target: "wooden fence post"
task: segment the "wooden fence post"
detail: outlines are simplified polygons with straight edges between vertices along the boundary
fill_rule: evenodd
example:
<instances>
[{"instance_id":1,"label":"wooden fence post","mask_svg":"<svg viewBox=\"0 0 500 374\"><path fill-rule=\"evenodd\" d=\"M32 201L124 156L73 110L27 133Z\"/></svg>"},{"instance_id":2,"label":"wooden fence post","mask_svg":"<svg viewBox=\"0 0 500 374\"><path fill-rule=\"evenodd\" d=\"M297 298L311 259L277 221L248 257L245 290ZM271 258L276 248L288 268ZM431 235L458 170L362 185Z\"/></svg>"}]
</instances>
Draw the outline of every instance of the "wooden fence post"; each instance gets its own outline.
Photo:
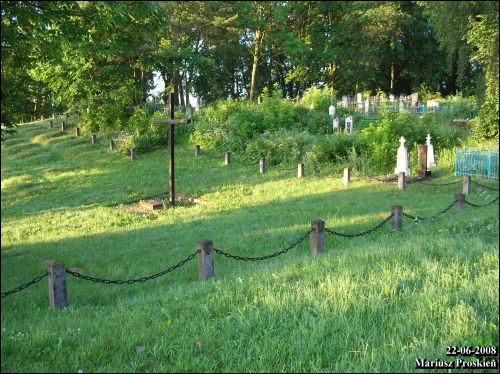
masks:
<instances>
[{"instance_id":1,"label":"wooden fence post","mask_svg":"<svg viewBox=\"0 0 500 374\"><path fill-rule=\"evenodd\" d=\"M343 177L343 181L344 185L348 185L350 181L351 172L351 168L345 168L344 171Z\"/></svg>"},{"instance_id":2,"label":"wooden fence post","mask_svg":"<svg viewBox=\"0 0 500 374\"><path fill-rule=\"evenodd\" d=\"M66 122L63 120L62 119L61 126L61 131L65 131L66 129Z\"/></svg>"},{"instance_id":3,"label":"wooden fence post","mask_svg":"<svg viewBox=\"0 0 500 374\"><path fill-rule=\"evenodd\" d=\"M214 277L214 265L213 246L213 242L209 240L201 240L197 242L197 249L199 250L198 257L198 274L201 281L207 280L209 278Z\"/></svg>"},{"instance_id":4,"label":"wooden fence post","mask_svg":"<svg viewBox=\"0 0 500 374\"><path fill-rule=\"evenodd\" d=\"M132 161L136 160L136 153L135 149L131 149L130 156Z\"/></svg>"},{"instance_id":5,"label":"wooden fence post","mask_svg":"<svg viewBox=\"0 0 500 374\"><path fill-rule=\"evenodd\" d=\"M324 249L325 227L325 222L322 220L311 220L311 226L312 230L310 234L310 252L311 256L315 256L321 253Z\"/></svg>"},{"instance_id":6,"label":"wooden fence post","mask_svg":"<svg viewBox=\"0 0 500 374\"><path fill-rule=\"evenodd\" d=\"M298 173L297 177L300 178L304 177L304 163L299 163L298 166Z\"/></svg>"},{"instance_id":7,"label":"wooden fence post","mask_svg":"<svg viewBox=\"0 0 500 374\"><path fill-rule=\"evenodd\" d=\"M471 177L469 176L464 176L463 181L463 194L466 195L470 193L471 181Z\"/></svg>"},{"instance_id":8,"label":"wooden fence post","mask_svg":"<svg viewBox=\"0 0 500 374\"><path fill-rule=\"evenodd\" d=\"M398 189L403 190L405 187L405 172L400 172L398 176Z\"/></svg>"},{"instance_id":9,"label":"wooden fence post","mask_svg":"<svg viewBox=\"0 0 500 374\"><path fill-rule=\"evenodd\" d=\"M225 155L225 165L226 165L230 164L231 160L231 156L230 152L226 152Z\"/></svg>"},{"instance_id":10,"label":"wooden fence post","mask_svg":"<svg viewBox=\"0 0 500 374\"><path fill-rule=\"evenodd\" d=\"M200 147L200 145L195 145L195 155L196 157L200 156L201 152Z\"/></svg>"},{"instance_id":11,"label":"wooden fence post","mask_svg":"<svg viewBox=\"0 0 500 374\"><path fill-rule=\"evenodd\" d=\"M91 138L91 140L92 144L96 144L96 136L94 133Z\"/></svg>"},{"instance_id":12,"label":"wooden fence post","mask_svg":"<svg viewBox=\"0 0 500 374\"><path fill-rule=\"evenodd\" d=\"M393 215L391 222L391 229L394 230L401 230L402 228L402 217L403 219L402 212L402 206L396 205L391 207L391 212Z\"/></svg>"},{"instance_id":13,"label":"wooden fence post","mask_svg":"<svg viewBox=\"0 0 500 374\"><path fill-rule=\"evenodd\" d=\"M113 151L114 147L114 143L112 139L111 138L109 145L110 150Z\"/></svg>"},{"instance_id":14,"label":"wooden fence post","mask_svg":"<svg viewBox=\"0 0 500 374\"><path fill-rule=\"evenodd\" d=\"M75 134L78 138L80 135L80 129L81 128L77 127L75 129Z\"/></svg>"},{"instance_id":15,"label":"wooden fence post","mask_svg":"<svg viewBox=\"0 0 500 374\"><path fill-rule=\"evenodd\" d=\"M259 170L260 174L264 174L265 172L265 158L261 158L259 161Z\"/></svg>"},{"instance_id":16,"label":"wooden fence post","mask_svg":"<svg viewBox=\"0 0 500 374\"><path fill-rule=\"evenodd\" d=\"M465 200L465 195L462 193L457 193L455 194L456 202L453 209L456 211L463 211Z\"/></svg>"},{"instance_id":17,"label":"wooden fence post","mask_svg":"<svg viewBox=\"0 0 500 374\"><path fill-rule=\"evenodd\" d=\"M67 295L66 281L64 263L60 261L54 260L48 260L48 275L49 297L49 301L51 309L60 309L64 308L68 306Z\"/></svg>"}]
</instances>

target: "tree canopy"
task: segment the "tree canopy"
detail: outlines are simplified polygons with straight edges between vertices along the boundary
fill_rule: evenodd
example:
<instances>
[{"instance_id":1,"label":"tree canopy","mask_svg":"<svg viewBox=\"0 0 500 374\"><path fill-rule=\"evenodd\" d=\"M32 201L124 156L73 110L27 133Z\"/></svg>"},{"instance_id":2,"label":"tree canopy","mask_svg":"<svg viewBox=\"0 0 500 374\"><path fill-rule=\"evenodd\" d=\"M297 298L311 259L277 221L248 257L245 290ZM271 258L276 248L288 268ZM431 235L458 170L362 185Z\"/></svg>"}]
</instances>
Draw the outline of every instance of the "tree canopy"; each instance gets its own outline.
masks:
<instances>
[{"instance_id":1,"label":"tree canopy","mask_svg":"<svg viewBox=\"0 0 500 374\"><path fill-rule=\"evenodd\" d=\"M477 96L482 104L481 116L486 119L480 136L490 138L498 135L498 2L354 1L325 2L309 1L230 2L226 1L196 2L114 1L2 1L2 134L24 115L41 116L63 111L80 113L84 122L93 129L113 130L125 127L132 108L145 102L153 83L153 73L158 71L165 82L166 90L175 92L179 104L188 105L190 93L206 103L225 98L244 98L253 100L265 90L270 93L277 87L287 98L294 98L312 86L329 88L334 95L351 95L363 91L401 94L426 89L446 95L460 92Z\"/></svg>"}]
</instances>

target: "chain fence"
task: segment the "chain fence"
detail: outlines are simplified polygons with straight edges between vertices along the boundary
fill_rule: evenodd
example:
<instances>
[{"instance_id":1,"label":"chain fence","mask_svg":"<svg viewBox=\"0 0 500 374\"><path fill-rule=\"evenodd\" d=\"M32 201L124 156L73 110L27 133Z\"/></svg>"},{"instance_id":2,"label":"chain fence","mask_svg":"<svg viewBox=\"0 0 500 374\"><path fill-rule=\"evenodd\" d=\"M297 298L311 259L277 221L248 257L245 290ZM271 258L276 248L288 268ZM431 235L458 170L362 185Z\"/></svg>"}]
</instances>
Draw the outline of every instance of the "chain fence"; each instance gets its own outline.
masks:
<instances>
[{"instance_id":1,"label":"chain fence","mask_svg":"<svg viewBox=\"0 0 500 374\"><path fill-rule=\"evenodd\" d=\"M499 191L499 189L496 189L485 185L480 183L473 180L471 180L472 183L476 185L486 189L495 191Z\"/></svg>"},{"instance_id":2,"label":"chain fence","mask_svg":"<svg viewBox=\"0 0 500 374\"><path fill-rule=\"evenodd\" d=\"M385 225L394 215L395 214L390 214L390 215L378 224L375 226L365 231L355 234L341 233L331 229L325 228L325 231L332 235L349 238L353 238L367 235L375 231Z\"/></svg>"},{"instance_id":3,"label":"chain fence","mask_svg":"<svg viewBox=\"0 0 500 374\"><path fill-rule=\"evenodd\" d=\"M149 276L143 277L137 279L121 280L111 280L102 278L98 278L82 274L66 269L65 272L75 277L94 282L98 283L111 284L115 284L119 285L124 284L130 284L141 283L157 278L173 271L181 267L189 261L193 259L199 252L199 250L198 250L183 260L167 269L155 274Z\"/></svg>"},{"instance_id":4,"label":"chain fence","mask_svg":"<svg viewBox=\"0 0 500 374\"><path fill-rule=\"evenodd\" d=\"M441 211L430 217L421 217L416 215L412 215L404 212L403 210L402 215L408 218L415 220L422 220L431 219L435 218L451 209L455 204L456 204L457 200L454 200L454 201Z\"/></svg>"},{"instance_id":5,"label":"chain fence","mask_svg":"<svg viewBox=\"0 0 500 374\"><path fill-rule=\"evenodd\" d=\"M285 253L292 249L301 243L309 236L313 229L307 231L304 235L288 246L281 250L269 255L264 256L250 257L235 255L229 253L222 250L223 249L214 248L214 251L218 254L225 256L225 257L237 260L250 261L260 261L270 259L276 257Z\"/></svg>"},{"instance_id":6,"label":"chain fence","mask_svg":"<svg viewBox=\"0 0 500 374\"><path fill-rule=\"evenodd\" d=\"M465 199L464 200L464 201L466 204L476 208L480 207L484 207L492 204L499 200L499 197L496 197L495 199L487 203L483 204L477 204L470 202Z\"/></svg>"},{"instance_id":7,"label":"chain fence","mask_svg":"<svg viewBox=\"0 0 500 374\"><path fill-rule=\"evenodd\" d=\"M32 285L37 283L47 276L48 276L48 272L46 273L36 277L32 280L31 281L17 287L12 290L4 292L1 292L1 298L3 298L12 294L14 294L23 290L31 286Z\"/></svg>"}]
</instances>

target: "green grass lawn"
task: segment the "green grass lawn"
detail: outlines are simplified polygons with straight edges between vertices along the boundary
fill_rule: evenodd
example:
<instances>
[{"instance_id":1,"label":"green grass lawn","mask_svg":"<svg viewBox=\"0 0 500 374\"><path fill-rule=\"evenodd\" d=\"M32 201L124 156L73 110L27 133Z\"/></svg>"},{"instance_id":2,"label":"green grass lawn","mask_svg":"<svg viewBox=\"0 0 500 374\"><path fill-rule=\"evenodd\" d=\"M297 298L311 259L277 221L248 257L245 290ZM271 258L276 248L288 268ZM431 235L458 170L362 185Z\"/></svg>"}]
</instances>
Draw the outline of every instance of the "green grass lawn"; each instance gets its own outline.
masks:
<instances>
[{"instance_id":1,"label":"green grass lawn","mask_svg":"<svg viewBox=\"0 0 500 374\"><path fill-rule=\"evenodd\" d=\"M402 231L392 232L389 224L369 235L351 239L327 236L324 254L311 258L308 239L282 256L262 262L240 262L216 255L214 280L198 282L197 259L158 279L132 285L104 285L67 276L69 307L59 312L49 309L47 279L1 301L1 370L8 372L262 372L415 372L416 359L451 361L461 357L446 357L447 346L499 346L499 237L498 202L480 209L467 206L461 213L452 210L432 220L417 222L405 219ZM326 227L351 234L366 230L388 216L392 205L401 204L407 213L427 217L445 208L461 190L461 184L440 187L412 184L401 192L394 184L370 183L356 178L345 188L340 177L326 178L311 175L298 179L295 171L270 170L264 175L258 174L258 166L224 165L221 161L195 156L190 146L176 146L176 192L201 198L205 203L194 205L182 203L177 207L146 214L134 214L115 208L121 204L165 194L168 190L168 158L166 149L138 157L134 162L109 150L105 138L92 146L88 134L76 139L72 130L65 134L42 123L22 125L17 134L1 145L1 288L4 293L47 271L46 259L63 260L67 268L82 268L83 274L110 279L138 278L162 271L196 251L196 241L209 238L218 249L245 256L262 256L278 251L308 232L312 219L326 220ZM497 191L473 189L467 200L482 205L499 196ZM457 178L437 169L433 183L447 183ZM136 353L137 346L144 346L144 352ZM498 184L481 182L498 188Z\"/></svg>"}]
</instances>

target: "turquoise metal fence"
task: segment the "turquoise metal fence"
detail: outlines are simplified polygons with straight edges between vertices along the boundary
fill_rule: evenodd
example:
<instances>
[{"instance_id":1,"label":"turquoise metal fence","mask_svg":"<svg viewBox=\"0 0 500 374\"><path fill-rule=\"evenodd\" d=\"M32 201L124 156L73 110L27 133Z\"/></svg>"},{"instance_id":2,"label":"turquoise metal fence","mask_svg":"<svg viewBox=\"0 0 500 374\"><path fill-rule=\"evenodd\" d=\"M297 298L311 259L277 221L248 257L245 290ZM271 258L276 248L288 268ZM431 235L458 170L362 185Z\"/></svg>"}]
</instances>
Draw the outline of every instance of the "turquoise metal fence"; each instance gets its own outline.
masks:
<instances>
[{"instance_id":1,"label":"turquoise metal fence","mask_svg":"<svg viewBox=\"0 0 500 374\"><path fill-rule=\"evenodd\" d=\"M499 153L490 150L486 151L460 150L456 150L455 171L455 175L462 175L477 176L490 179L499 179L498 169L499 171Z\"/></svg>"}]
</instances>

